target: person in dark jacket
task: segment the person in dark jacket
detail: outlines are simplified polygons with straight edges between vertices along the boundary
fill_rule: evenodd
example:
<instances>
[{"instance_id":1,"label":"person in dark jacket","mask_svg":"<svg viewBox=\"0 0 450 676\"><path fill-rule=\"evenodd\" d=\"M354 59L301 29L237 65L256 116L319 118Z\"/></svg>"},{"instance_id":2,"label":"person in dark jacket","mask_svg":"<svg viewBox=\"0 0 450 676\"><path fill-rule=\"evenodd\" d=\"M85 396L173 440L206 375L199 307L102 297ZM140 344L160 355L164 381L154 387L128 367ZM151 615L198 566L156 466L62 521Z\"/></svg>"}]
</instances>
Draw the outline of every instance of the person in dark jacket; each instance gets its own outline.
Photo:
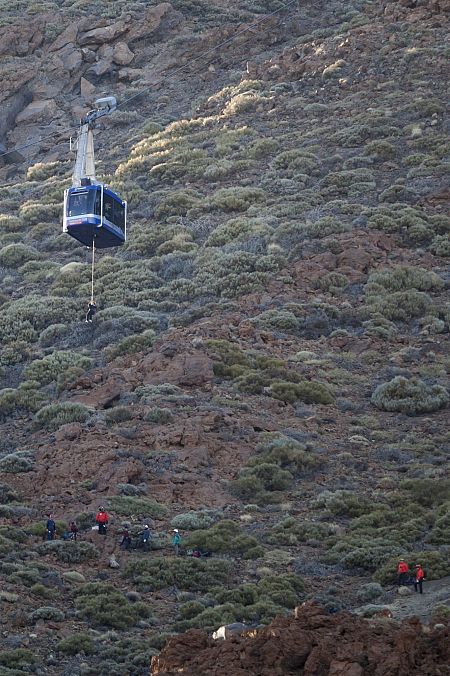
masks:
<instances>
[{"instance_id":1,"label":"person in dark jacket","mask_svg":"<svg viewBox=\"0 0 450 676\"><path fill-rule=\"evenodd\" d=\"M141 541L142 547L144 551L148 551L150 544L151 533L150 532L149 526L147 525L148 524L144 525L143 530L141 534Z\"/></svg>"},{"instance_id":2,"label":"person in dark jacket","mask_svg":"<svg viewBox=\"0 0 450 676\"><path fill-rule=\"evenodd\" d=\"M132 539L129 531L128 528L125 528L122 533L122 539L120 543L120 549L129 551L131 548L132 543Z\"/></svg>"},{"instance_id":3,"label":"person in dark jacket","mask_svg":"<svg viewBox=\"0 0 450 676\"><path fill-rule=\"evenodd\" d=\"M97 307L96 303L94 299L93 299L89 302L85 322L88 323L92 323L94 315L95 315L97 311Z\"/></svg>"},{"instance_id":4,"label":"person in dark jacket","mask_svg":"<svg viewBox=\"0 0 450 676\"><path fill-rule=\"evenodd\" d=\"M79 529L75 521L71 521L70 523L70 527L71 539L76 541L78 535Z\"/></svg>"},{"instance_id":5,"label":"person in dark jacket","mask_svg":"<svg viewBox=\"0 0 450 676\"><path fill-rule=\"evenodd\" d=\"M51 541L54 540L56 529L56 524L53 518L53 514L49 514L48 517L46 524L47 534L47 540Z\"/></svg>"}]
</instances>

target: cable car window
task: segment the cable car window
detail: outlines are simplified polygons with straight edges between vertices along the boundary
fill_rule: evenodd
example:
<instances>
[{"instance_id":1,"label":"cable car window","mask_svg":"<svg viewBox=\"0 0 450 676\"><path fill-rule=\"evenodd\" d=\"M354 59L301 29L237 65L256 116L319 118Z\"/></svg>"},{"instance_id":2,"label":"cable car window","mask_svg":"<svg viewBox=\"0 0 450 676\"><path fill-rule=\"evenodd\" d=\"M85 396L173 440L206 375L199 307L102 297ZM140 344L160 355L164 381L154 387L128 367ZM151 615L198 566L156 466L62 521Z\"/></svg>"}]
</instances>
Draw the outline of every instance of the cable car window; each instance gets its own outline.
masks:
<instances>
[{"instance_id":1,"label":"cable car window","mask_svg":"<svg viewBox=\"0 0 450 676\"><path fill-rule=\"evenodd\" d=\"M91 213L90 202L90 195L88 191L82 193L70 194L68 198L67 205L67 216L77 216L85 214Z\"/></svg>"},{"instance_id":2,"label":"cable car window","mask_svg":"<svg viewBox=\"0 0 450 676\"><path fill-rule=\"evenodd\" d=\"M101 190L99 189L95 191L95 199L94 212L92 212L96 215L101 215Z\"/></svg>"},{"instance_id":3,"label":"cable car window","mask_svg":"<svg viewBox=\"0 0 450 676\"><path fill-rule=\"evenodd\" d=\"M112 197L104 193L103 198L103 215L105 219L112 223L114 222L114 201Z\"/></svg>"},{"instance_id":4,"label":"cable car window","mask_svg":"<svg viewBox=\"0 0 450 676\"><path fill-rule=\"evenodd\" d=\"M118 227L123 231L125 227L125 206L118 201L114 200L114 224Z\"/></svg>"}]
</instances>

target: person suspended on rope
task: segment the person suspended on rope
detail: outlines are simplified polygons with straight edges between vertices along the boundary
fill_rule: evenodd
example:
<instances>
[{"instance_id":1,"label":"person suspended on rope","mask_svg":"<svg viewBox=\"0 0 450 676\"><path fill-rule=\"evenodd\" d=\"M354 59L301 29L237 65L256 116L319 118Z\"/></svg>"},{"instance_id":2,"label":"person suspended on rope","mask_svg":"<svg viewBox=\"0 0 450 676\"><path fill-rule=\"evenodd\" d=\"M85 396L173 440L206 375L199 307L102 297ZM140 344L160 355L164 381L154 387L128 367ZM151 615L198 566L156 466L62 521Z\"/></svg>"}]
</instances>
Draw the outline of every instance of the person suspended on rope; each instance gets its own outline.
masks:
<instances>
[{"instance_id":1,"label":"person suspended on rope","mask_svg":"<svg viewBox=\"0 0 450 676\"><path fill-rule=\"evenodd\" d=\"M87 310L85 322L88 323L92 323L94 315L95 315L97 311L97 307L96 303L94 299L91 299L89 303L88 304L88 310Z\"/></svg>"}]
</instances>

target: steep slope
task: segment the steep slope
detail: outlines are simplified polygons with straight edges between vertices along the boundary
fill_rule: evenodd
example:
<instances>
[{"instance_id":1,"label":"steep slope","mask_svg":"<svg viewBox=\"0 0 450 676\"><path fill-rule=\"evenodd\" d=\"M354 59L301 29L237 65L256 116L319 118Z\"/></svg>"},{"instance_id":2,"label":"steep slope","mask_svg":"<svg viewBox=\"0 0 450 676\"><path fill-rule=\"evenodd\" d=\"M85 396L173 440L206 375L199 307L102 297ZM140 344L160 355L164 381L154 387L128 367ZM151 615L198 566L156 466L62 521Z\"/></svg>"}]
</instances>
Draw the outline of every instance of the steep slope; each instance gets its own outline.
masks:
<instances>
[{"instance_id":1,"label":"steep slope","mask_svg":"<svg viewBox=\"0 0 450 676\"><path fill-rule=\"evenodd\" d=\"M34 663L43 674L147 674L150 657L162 647L168 632L215 627L233 620L264 624L306 598L319 599L329 611L393 602L396 558L424 564L429 581L449 575L448 389L448 265L450 220L448 216L448 119L445 113L445 3L307 3L262 20L282 4L180 2L111 4L61 2L58 15L50 2L38 10L22 2L32 18L25 24L11 7L1 15L9 30L2 51L0 102L7 114L0 141L9 149L28 141L26 165L4 164L0 191L1 345L0 569L5 673L24 672ZM129 241L122 249L100 254L96 270L96 296L100 309L92 327L82 321L90 280L89 254L59 230L62 190L71 182L66 130L96 96L114 92L122 102L144 90L146 94L129 101L99 129L97 155L101 177L130 201ZM59 535L74 517L81 528L80 542L41 542L47 512L57 517ZM135 536L150 521L154 535L151 552L122 552L118 547L125 522ZM169 528L182 530L184 551L196 546L213 553L210 558L171 557ZM111 513L110 533L104 540L90 530L100 503ZM113 553L121 567L108 568Z\"/></svg>"}]
</instances>

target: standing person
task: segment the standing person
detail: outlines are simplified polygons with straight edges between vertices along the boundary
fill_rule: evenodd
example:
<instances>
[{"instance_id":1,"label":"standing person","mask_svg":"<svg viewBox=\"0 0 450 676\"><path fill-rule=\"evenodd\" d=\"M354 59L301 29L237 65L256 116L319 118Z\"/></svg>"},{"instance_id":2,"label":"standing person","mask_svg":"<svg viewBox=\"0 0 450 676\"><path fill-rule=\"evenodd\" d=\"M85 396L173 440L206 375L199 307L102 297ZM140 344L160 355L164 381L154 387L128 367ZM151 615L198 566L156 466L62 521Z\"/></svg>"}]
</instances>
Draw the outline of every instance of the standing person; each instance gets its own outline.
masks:
<instances>
[{"instance_id":1,"label":"standing person","mask_svg":"<svg viewBox=\"0 0 450 676\"><path fill-rule=\"evenodd\" d=\"M175 556L179 556L179 549L181 541L181 537L178 529L173 529L172 546L173 544Z\"/></svg>"},{"instance_id":2,"label":"standing person","mask_svg":"<svg viewBox=\"0 0 450 676\"><path fill-rule=\"evenodd\" d=\"M107 529L107 525L109 520L109 516L105 509L101 506L100 506L97 514L95 519L98 526L98 530L99 534L106 535Z\"/></svg>"},{"instance_id":3,"label":"standing person","mask_svg":"<svg viewBox=\"0 0 450 676\"><path fill-rule=\"evenodd\" d=\"M151 535L150 530L148 525L144 525L142 533L141 532L141 537L142 547L144 551L148 551L150 543L150 539Z\"/></svg>"},{"instance_id":4,"label":"standing person","mask_svg":"<svg viewBox=\"0 0 450 676\"><path fill-rule=\"evenodd\" d=\"M398 581L398 586L406 585L408 580L409 570L408 564L406 563L404 559L400 559L400 560L397 567Z\"/></svg>"},{"instance_id":5,"label":"standing person","mask_svg":"<svg viewBox=\"0 0 450 676\"><path fill-rule=\"evenodd\" d=\"M71 521L70 523L70 527L71 539L76 541L79 530L79 529L75 521Z\"/></svg>"},{"instance_id":6,"label":"standing person","mask_svg":"<svg viewBox=\"0 0 450 676\"><path fill-rule=\"evenodd\" d=\"M97 307L96 303L94 299L92 299L88 304L88 310L87 310L85 322L88 323L92 323L94 315L95 315L97 311Z\"/></svg>"},{"instance_id":7,"label":"standing person","mask_svg":"<svg viewBox=\"0 0 450 676\"><path fill-rule=\"evenodd\" d=\"M56 524L53 518L53 514L49 514L48 517L46 524L47 534L47 540L50 541L54 540L54 538L56 530Z\"/></svg>"},{"instance_id":8,"label":"standing person","mask_svg":"<svg viewBox=\"0 0 450 676\"><path fill-rule=\"evenodd\" d=\"M417 592L419 591L421 595L422 593L423 595L423 587L424 573L423 569L419 563L415 567L415 578L414 583L415 591Z\"/></svg>"},{"instance_id":9,"label":"standing person","mask_svg":"<svg viewBox=\"0 0 450 676\"><path fill-rule=\"evenodd\" d=\"M131 549L132 541L128 528L124 528L123 532L122 533L122 540L120 543L120 549L129 551Z\"/></svg>"}]
</instances>

